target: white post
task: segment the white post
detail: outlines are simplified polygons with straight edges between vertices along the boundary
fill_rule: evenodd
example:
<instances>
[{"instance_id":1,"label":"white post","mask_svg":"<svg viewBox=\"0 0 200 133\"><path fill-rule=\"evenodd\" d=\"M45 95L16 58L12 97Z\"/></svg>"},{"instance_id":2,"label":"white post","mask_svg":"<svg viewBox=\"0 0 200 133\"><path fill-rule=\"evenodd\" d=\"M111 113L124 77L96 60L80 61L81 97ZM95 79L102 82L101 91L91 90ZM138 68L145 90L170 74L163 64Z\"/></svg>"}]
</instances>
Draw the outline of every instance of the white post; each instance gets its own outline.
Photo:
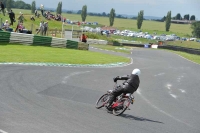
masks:
<instances>
[{"instance_id":1,"label":"white post","mask_svg":"<svg viewBox=\"0 0 200 133\"><path fill-rule=\"evenodd\" d=\"M73 32L73 24L72 26L72 31L71 38L72 40Z\"/></svg>"},{"instance_id":2,"label":"white post","mask_svg":"<svg viewBox=\"0 0 200 133\"><path fill-rule=\"evenodd\" d=\"M83 25L82 27L82 32L81 37L81 41L82 43L82 39L83 29Z\"/></svg>"},{"instance_id":3,"label":"white post","mask_svg":"<svg viewBox=\"0 0 200 133\"><path fill-rule=\"evenodd\" d=\"M63 33L64 23L62 23L62 29L61 38L63 38Z\"/></svg>"}]
</instances>

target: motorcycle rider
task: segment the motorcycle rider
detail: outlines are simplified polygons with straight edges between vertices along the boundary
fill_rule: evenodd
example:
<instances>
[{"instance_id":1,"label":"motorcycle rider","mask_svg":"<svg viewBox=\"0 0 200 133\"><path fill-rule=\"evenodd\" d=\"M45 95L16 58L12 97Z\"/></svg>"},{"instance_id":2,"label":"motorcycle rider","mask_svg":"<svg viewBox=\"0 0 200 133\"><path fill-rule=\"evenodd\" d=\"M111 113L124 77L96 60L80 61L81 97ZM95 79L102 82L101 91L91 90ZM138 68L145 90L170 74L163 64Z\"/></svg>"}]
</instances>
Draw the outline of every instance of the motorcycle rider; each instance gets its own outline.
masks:
<instances>
[{"instance_id":1,"label":"motorcycle rider","mask_svg":"<svg viewBox=\"0 0 200 133\"><path fill-rule=\"evenodd\" d=\"M118 76L114 78L113 79L115 83L118 80L126 80L123 82L123 86L120 86L122 85L116 87L110 95L110 97L108 101L107 107L108 111L112 111L112 104L114 100L115 100L117 96L121 95L123 93L130 93L132 94L138 89L140 82L139 76L141 72L140 70L136 68L136 69L133 70L131 74L131 75L124 76L120 77Z\"/></svg>"}]
</instances>

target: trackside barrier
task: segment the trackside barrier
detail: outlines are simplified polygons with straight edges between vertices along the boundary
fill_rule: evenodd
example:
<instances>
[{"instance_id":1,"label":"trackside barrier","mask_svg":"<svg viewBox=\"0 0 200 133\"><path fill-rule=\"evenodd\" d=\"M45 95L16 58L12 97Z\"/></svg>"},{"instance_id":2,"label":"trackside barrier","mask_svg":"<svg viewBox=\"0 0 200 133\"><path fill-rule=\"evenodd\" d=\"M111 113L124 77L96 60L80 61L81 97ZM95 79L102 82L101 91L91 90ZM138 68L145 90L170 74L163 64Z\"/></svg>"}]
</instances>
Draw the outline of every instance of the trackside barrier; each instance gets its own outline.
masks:
<instances>
[{"instance_id":1,"label":"trackside barrier","mask_svg":"<svg viewBox=\"0 0 200 133\"><path fill-rule=\"evenodd\" d=\"M78 45L78 49L81 50L89 50L89 44L81 42L79 42Z\"/></svg>"},{"instance_id":2,"label":"trackside barrier","mask_svg":"<svg viewBox=\"0 0 200 133\"><path fill-rule=\"evenodd\" d=\"M52 37L51 46L52 47L62 48L66 48L67 40L62 38L60 38Z\"/></svg>"},{"instance_id":3,"label":"trackside barrier","mask_svg":"<svg viewBox=\"0 0 200 133\"><path fill-rule=\"evenodd\" d=\"M8 32L0 31L0 44L2 42L9 43L10 39L10 34L12 33Z\"/></svg>"},{"instance_id":4,"label":"trackside barrier","mask_svg":"<svg viewBox=\"0 0 200 133\"><path fill-rule=\"evenodd\" d=\"M18 33L14 32L10 32L0 31L0 44L3 43L16 43L28 45L41 46L48 46L60 48L78 49L81 50L88 50L89 48L89 44L84 43L71 40L67 40L63 38L59 38L46 36L41 36L30 34Z\"/></svg>"},{"instance_id":5,"label":"trackside barrier","mask_svg":"<svg viewBox=\"0 0 200 133\"><path fill-rule=\"evenodd\" d=\"M196 49L183 47L178 46L166 45L157 45L159 46L155 46L154 48L163 49L167 49L176 51L180 51L192 54L200 55L200 49ZM144 47L144 45L142 44L134 44L122 43L123 46L127 46L138 47Z\"/></svg>"},{"instance_id":6,"label":"trackside barrier","mask_svg":"<svg viewBox=\"0 0 200 133\"><path fill-rule=\"evenodd\" d=\"M109 41L95 39L87 39L87 43L90 44L102 44L106 45L108 42Z\"/></svg>"},{"instance_id":7,"label":"trackside barrier","mask_svg":"<svg viewBox=\"0 0 200 133\"><path fill-rule=\"evenodd\" d=\"M33 44L31 45L38 46L51 46L52 37L42 36L35 35L33 39Z\"/></svg>"},{"instance_id":8,"label":"trackside barrier","mask_svg":"<svg viewBox=\"0 0 200 133\"><path fill-rule=\"evenodd\" d=\"M66 48L73 49L78 49L78 42L77 41L67 40L67 43Z\"/></svg>"},{"instance_id":9,"label":"trackside barrier","mask_svg":"<svg viewBox=\"0 0 200 133\"><path fill-rule=\"evenodd\" d=\"M33 43L33 39L34 35L32 34L26 34L20 33L12 32L10 38L10 43L14 43L27 44L32 45Z\"/></svg>"}]
</instances>

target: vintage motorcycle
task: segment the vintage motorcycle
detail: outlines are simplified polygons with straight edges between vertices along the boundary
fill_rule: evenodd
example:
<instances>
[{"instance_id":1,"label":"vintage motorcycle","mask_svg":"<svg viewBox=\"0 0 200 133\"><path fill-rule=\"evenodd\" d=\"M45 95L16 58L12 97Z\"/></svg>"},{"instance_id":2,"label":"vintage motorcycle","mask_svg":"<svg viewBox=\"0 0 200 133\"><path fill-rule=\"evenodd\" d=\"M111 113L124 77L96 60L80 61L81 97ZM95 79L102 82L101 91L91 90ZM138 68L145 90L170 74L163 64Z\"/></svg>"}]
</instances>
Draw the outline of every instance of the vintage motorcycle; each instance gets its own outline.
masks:
<instances>
[{"instance_id":1,"label":"vintage motorcycle","mask_svg":"<svg viewBox=\"0 0 200 133\"><path fill-rule=\"evenodd\" d=\"M134 98L133 94L129 93L124 94L123 92L121 95L116 98L112 105L112 107L111 105L113 112L112 110L113 115L117 116L120 115L127 110L130 110L129 105L134 103ZM107 93L103 94L97 101L96 104L96 108L99 109L103 107L106 107L107 103L108 103L109 97L112 92L117 85L117 82L115 82L115 84L113 88L113 90L108 90Z\"/></svg>"}]
</instances>

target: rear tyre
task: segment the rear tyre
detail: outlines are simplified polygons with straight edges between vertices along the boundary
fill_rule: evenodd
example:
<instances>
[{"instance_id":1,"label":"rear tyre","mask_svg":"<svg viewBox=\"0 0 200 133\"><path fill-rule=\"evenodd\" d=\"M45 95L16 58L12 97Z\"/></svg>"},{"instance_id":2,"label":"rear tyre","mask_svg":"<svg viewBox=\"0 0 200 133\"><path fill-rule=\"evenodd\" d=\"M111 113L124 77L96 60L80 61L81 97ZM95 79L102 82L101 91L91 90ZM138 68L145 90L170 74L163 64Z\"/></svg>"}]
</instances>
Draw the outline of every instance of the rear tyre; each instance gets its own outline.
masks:
<instances>
[{"instance_id":1,"label":"rear tyre","mask_svg":"<svg viewBox=\"0 0 200 133\"><path fill-rule=\"evenodd\" d=\"M102 95L98 100L97 100L95 108L96 107L98 109L102 108L107 102L109 98L109 95L107 94Z\"/></svg>"},{"instance_id":2,"label":"rear tyre","mask_svg":"<svg viewBox=\"0 0 200 133\"><path fill-rule=\"evenodd\" d=\"M113 109L113 115L118 116L122 114L124 112L125 112L128 107L127 106L129 103L128 104L129 100L128 98L124 98L120 101L123 102L123 108L121 109Z\"/></svg>"}]
</instances>

